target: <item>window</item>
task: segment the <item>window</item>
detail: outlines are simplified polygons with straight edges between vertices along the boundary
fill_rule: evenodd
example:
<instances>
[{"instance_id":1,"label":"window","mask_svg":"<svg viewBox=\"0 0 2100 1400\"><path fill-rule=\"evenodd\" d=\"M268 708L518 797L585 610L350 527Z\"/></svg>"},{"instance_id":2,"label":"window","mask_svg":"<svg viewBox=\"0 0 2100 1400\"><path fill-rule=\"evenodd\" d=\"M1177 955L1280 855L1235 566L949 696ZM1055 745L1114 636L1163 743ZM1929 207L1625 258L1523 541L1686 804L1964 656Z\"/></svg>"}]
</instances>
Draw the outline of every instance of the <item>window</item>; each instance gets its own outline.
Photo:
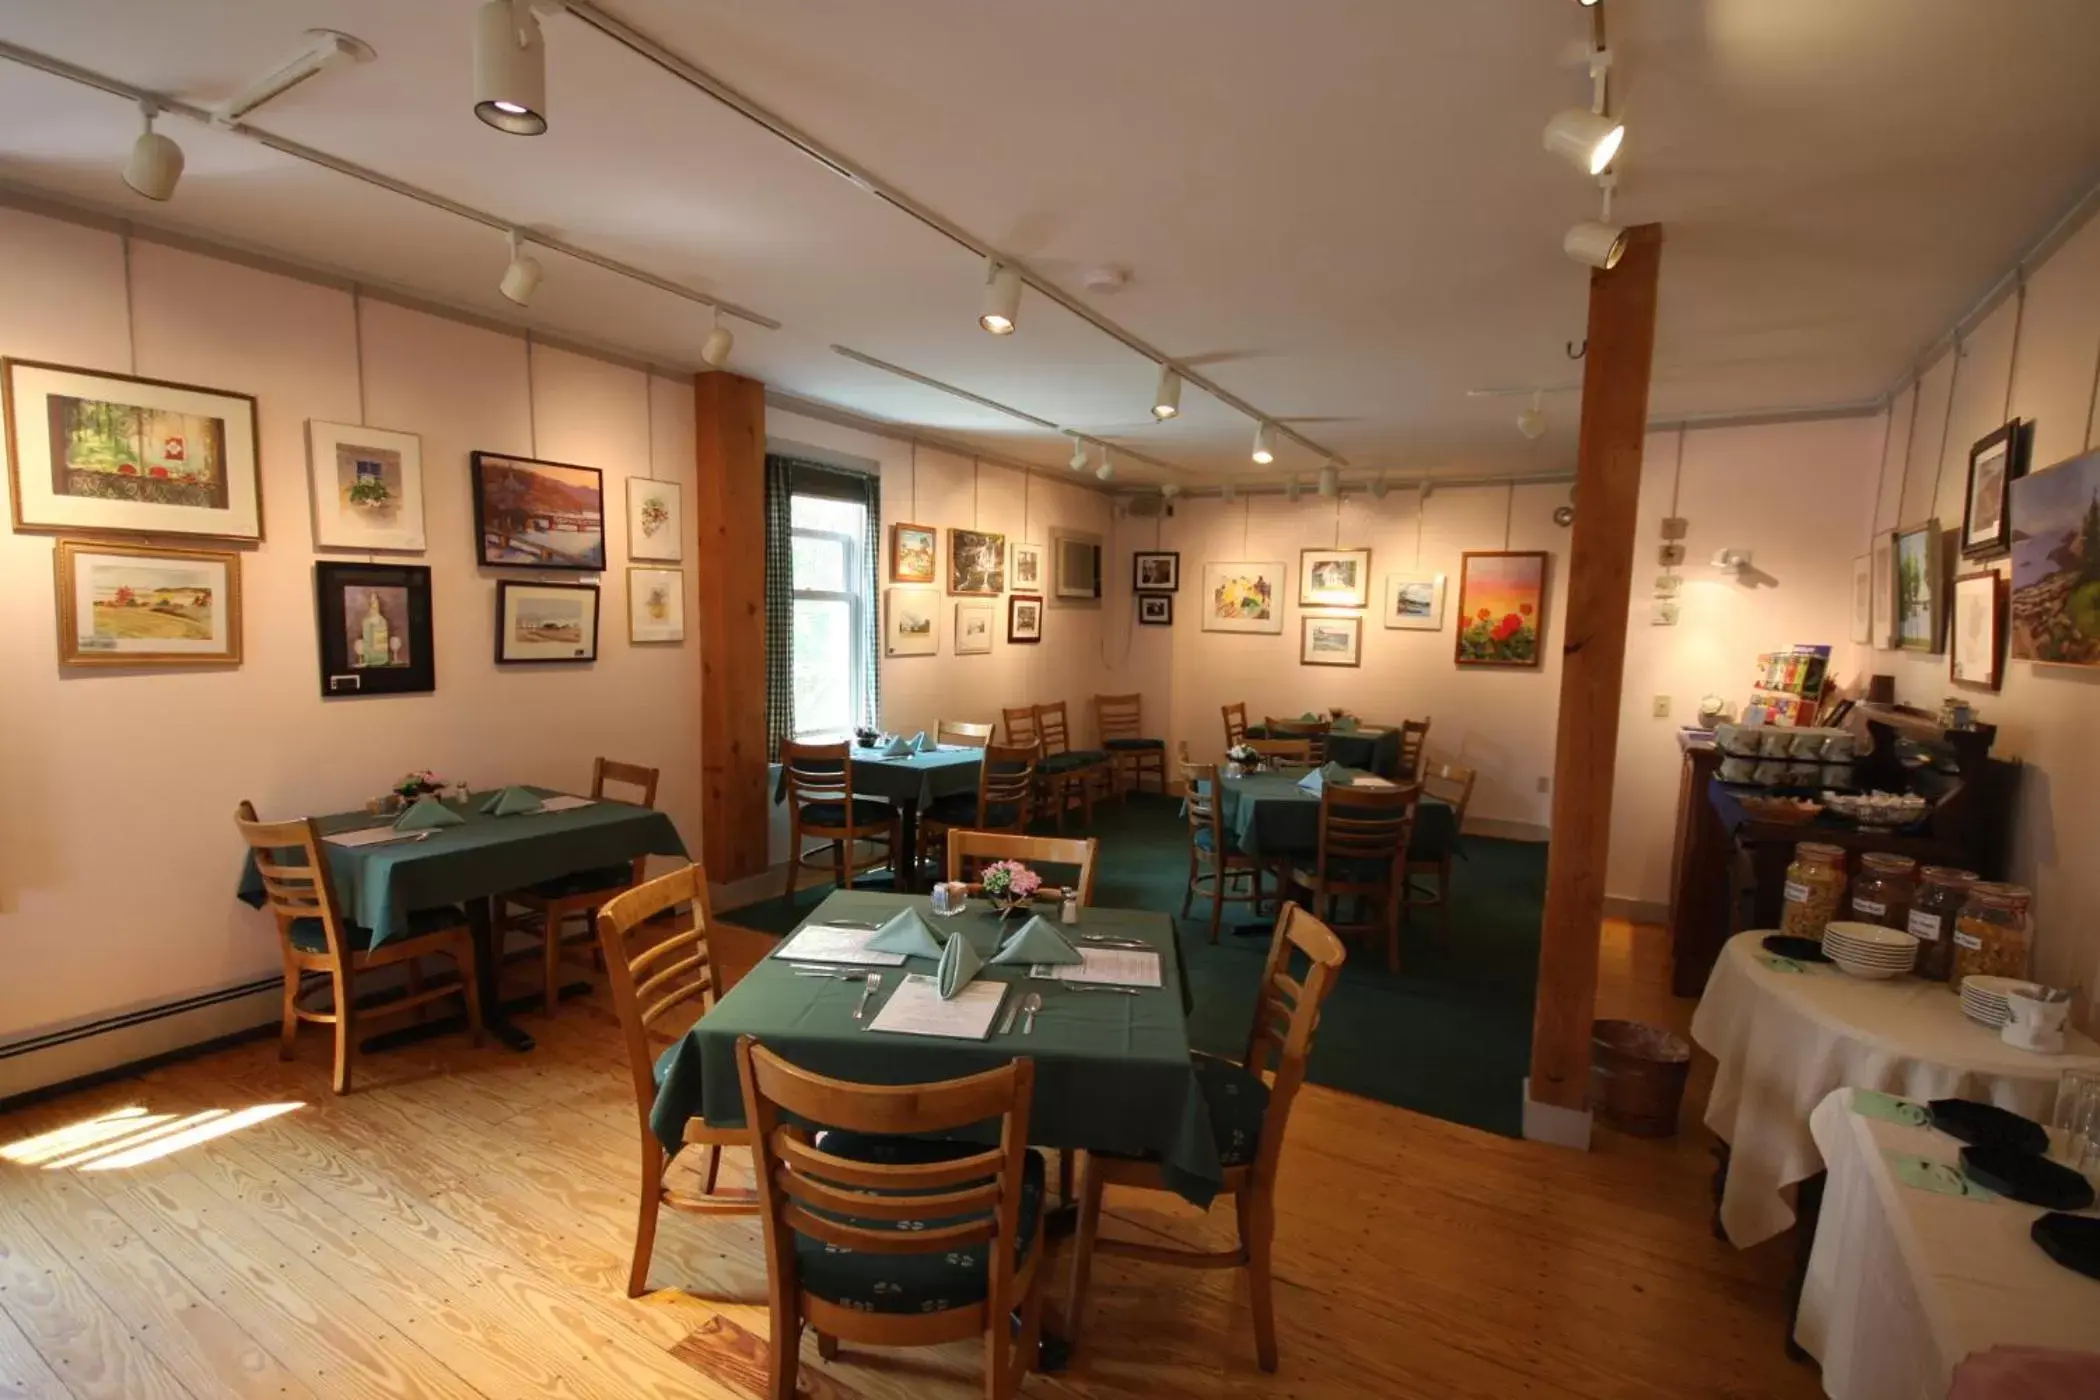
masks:
<instances>
[{"instance_id":1,"label":"window","mask_svg":"<svg viewBox=\"0 0 2100 1400\"><path fill-rule=\"evenodd\" d=\"M868 509L860 502L797 492L791 500L793 710L796 738L836 739L850 734L870 708L864 689L873 601L869 561L863 558Z\"/></svg>"}]
</instances>

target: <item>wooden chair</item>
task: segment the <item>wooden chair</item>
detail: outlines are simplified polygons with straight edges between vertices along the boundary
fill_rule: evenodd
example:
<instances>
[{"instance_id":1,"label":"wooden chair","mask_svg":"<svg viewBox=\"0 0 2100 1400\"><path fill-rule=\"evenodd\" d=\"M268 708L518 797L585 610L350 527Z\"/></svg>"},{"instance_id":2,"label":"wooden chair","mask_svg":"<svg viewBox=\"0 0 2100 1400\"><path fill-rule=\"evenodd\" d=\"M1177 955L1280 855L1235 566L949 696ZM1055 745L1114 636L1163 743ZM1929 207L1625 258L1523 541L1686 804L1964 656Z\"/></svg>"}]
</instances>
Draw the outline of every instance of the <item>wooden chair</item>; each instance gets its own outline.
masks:
<instances>
[{"instance_id":1,"label":"wooden chair","mask_svg":"<svg viewBox=\"0 0 2100 1400\"><path fill-rule=\"evenodd\" d=\"M1398 780L1404 783L1419 782L1426 738L1432 722L1426 717L1421 720L1404 720L1400 726L1401 734Z\"/></svg>"},{"instance_id":2,"label":"wooden chair","mask_svg":"<svg viewBox=\"0 0 2100 1400\"><path fill-rule=\"evenodd\" d=\"M1109 781L1110 759L1105 750L1075 750L1070 747L1066 702L1034 705L1035 732L1042 745L1043 756L1038 765L1038 786L1050 799L1059 835L1063 834L1065 813L1076 795L1083 810L1085 823L1091 827L1095 784Z\"/></svg>"},{"instance_id":3,"label":"wooden chair","mask_svg":"<svg viewBox=\"0 0 2100 1400\"><path fill-rule=\"evenodd\" d=\"M980 864L1012 859L1034 868L1049 864L1076 868L1073 882L1083 906L1092 904L1099 839L1056 838L1015 835L967 830L950 831L947 844L947 880L969 883ZM1039 899L1050 898L1048 880Z\"/></svg>"},{"instance_id":4,"label":"wooden chair","mask_svg":"<svg viewBox=\"0 0 2100 1400\"><path fill-rule=\"evenodd\" d=\"M800 1340L805 1323L817 1332L820 1355L835 1358L840 1340L879 1346L925 1346L978 1337L985 1343L985 1394L993 1400L1012 1397L1037 1360L1041 1322L1043 1158L1026 1148L1034 1073L1029 1057L959 1080L896 1086L859 1085L800 1070L746 1035L736 1047L765 1230L771 1339L767 1394L771 1400L792 1400L797 1393ZM1000 1125L996 1148L922 1138L994 1121Z\"/></svg>"},{"instance_id":5,"label":"wooden chair","mask_svg":"<svg viewBox=\"0 0 2100 1400\"><path fill-rule=\"evenodd\" d=\"M1316 765L1326 763L1328 755L1328 739L1331 732L1331 721L1323 720L1309 721L1264 717L1264 736L1271 740L1277 739L1304 738L1310 746L1310 761Z\"/></svg>"},{"instance_id":6,"label":"wooden chair","mask_svg":"<svg viewBox=\"0 0 2100 1400\"><path fill-rule=\"evenodd\" d=\"M1076 1346L1084 1314L1092 1257L1098 1252L1200 1268L1247 1268L1258 1361L1264 1372L1277 1369L1277 1353L1271 1283L1271 1250L1275 1224L1276 1173L1290 1110L1303 1077L1323 1003L1333 989L1346 953L1333 931L1297 906L1285 906L1280 913L1263 973L1246 1055L1240 1064L1200 1055L1192 1063L1206 1100L1225 1173L1223 1192L1233 1196L1240 1240L1233 1250L1201 1253L1099 1235L1105 1186L1168 1192L1159 1162L1087 1153L1081 1173L1081 1208L1072 1261L1067 1338ZM1302 982L1289 975L1293 950L1309 961Z\"/></svg>"},{"instance_id":7,"label":"wooden chair","mask_svg":"<svg viewBox=\"0 0 2100 1400\"><path fill-rule=\"evenodd\" d=\"M994 724L988 723L942 720L937 723L935 738L937 744L983 748L989 745L994 735Z\"/></svg>"},{"instance_id":8,"label":"wooden chair","mask_svg":"<svg viewBox=\"0 0 2100 1400\"><path fill-rule=\"evenodd\" d=\"M1021 746L1039 742L1036 706L1031 706L1016 708L1002 708L1002 716L1007 732L1006 742L1010 746Z\"/></svg>"},{"instance_id":9,"label":"wooden chair","mask_svg":"<svg viewBox=\"0 0 2100 1400\"><path fill-rule=\"evenodd\" d=\"M1220 935L1224 905L1230 902L1252 902L1258 911L1263 898L1260 862L1240 851L1223 824L1218 764L1193 764L1184 760L1180 766L1190 838L1188 879L1181 916L1187 918L1193 898L1201 895L1211 900L1210 942L1216 943ZM1230 883L1243 877L1252 877L1251 893L1231 893Z\"/></svg>"},{"instance_id":10,"label":"wooden chair","mask_svg":"<svg viewBox=\"0 0 2100 1400\"><path fill-rule=\"evenodd\" d=\"M1408 880L1404 893L1408 907L1419 905L1437 908L1442 929L1448 936L1450 920L1450 884L1453 856L1459 854L1458 843L1478 774L1473 768L1447 762L1427 765L1419 784L1424 793L1444 800L1453 807L1454 816L1451 844L1445 849L1420 851L1410 848L1406 869ZM1413 881L1416 874L1436 876L1436 888L1433 895Z\"/></svg>"},{"instance_id":11,"label":"wooden chair","mask_svg":"<svg viewBox=\"0 0 2100 1400\"><path fill-rule=\"evenodd\" d=\"M722 1148L749 1145L749 1129L716 1127L697 1117L686 1120L681 1145L705 1147L701 1196L680 1195L663 1184L673 1156L651 1129L650 1117L656 1098L655 1064L667 1041L677 1038L714 1005L718 988L708 940L713 921L705 871L692 864L618 894L598 910L595 932L606 967L636 1108L640 1139L641 1175L636 1232L627 1296L640 1297L647 1289L647 1276L662 1206L700 1215L751 1215L759 1212L756 1194L717 1192Z\"/></svg>"},{"instance_id":12,"label":"wooden chair","mask_svg":"<svg viewBox=\"0 0 2100 1400\"><path fill-rule=\"evenodd\" d=\"M1247 707L1243 701L1221 706L1225 733L1225 746L1228 751L1245 741L1247 726Z\"/></svg>"},{"instance_id":13,"label":"wooden chair","mask_svg":"<svg viewBox=\"0 0 2100 1400\"><path fill-rule=\"evenodd\" d=\"M645 879L647 858L638 858L628 864L576 872L504 894L496 902L496 947L503 948L510 933L523 933L541 945L544 1011L551 1018L558 1004L560 968L565 950L581 942L595 954L597 945L592 913L610 898ZM654 809L660 770L601 757L595 759L590 796L605 801L607 782L638 790L638 806ZM581 920L581 928L571 934L566 927L571 919Z\"/></svg>"},{"instance_id":14,"label":"wooden chair","mask_svg":"<svg viewBox=\"0 0 2100 1400\"><path fill-rule=\"evenodd\" d=\"M780 749L790 807L791 837L784 895L793 896L798 871L817 866L806 860L802 842L811 836L826 841L832 856L830 863L835 884L841 889L850 887L854 874L904 861L900 845L900 820L893 805L873 799L856 799L853 794L851 750L847 743L817 744L783 741ZM856 862L851 849L855 843L882 844L883 854Z\"/></svg>"},{"instance_id":15,"label":"wooden chair","mask_svg":"<svg viewBox=\"0 0 2100 1400\"><path fill-rule=\"evenodd\" d=\"M253 853L263 882L264 907L277 919L284 973L279 1058L293 1059L298 1023L306 1021L334 1026L333 1090L338 1096L350 1092L358 1016L354 994L358 974L403 964L408 983L407 995L362 1013L366 1017L392 1015L456 995L463 997L473 1044L478 1047L484 1038L474 948L464 914L452 907L410 911L407 932L373 948L371 931L341 917L330 865L312 819L262 823L251 802L243 800L235 813L236 825ZM458 972L458 984L425 989L418 959L434 955L452 958ZM327 973L331 1008L324 1012L302 1005L302 976L308 971Z\"/></svg>"},{"instance_id":16,"label":"wooden chair","mask_svg":"<svg viewBox=\"0 0 2100 1400\"><path fill-rule=\"evenodd\" d=\"M1024 834L1031 816L1039 748L1032 744L1025 746L986 746L980 766L977 792L955 794L935 800L920 817L919 830L926 854L934 855L945 847L948 832L957 828Z\"/></svg>"},{"instance_id":17,"label":"wooden chair","mask_svg":"<svg viewBox=\"0 0 2100 1400\"><path fill-rule=\"evenodd\" d=\"M1111 790L1126 799L1129 790L1142 790L1146 773L1156 775L1162 795L1166 790L1165 740L1143 735L1141 694L1125 695L1095 695L1094 700L1098 736L1109 757Z\"/></svg>"},{"instance_id":18,"label":"wooden chair","mask_svg":"<svg viewBox=\"0 0 2100 1400\"><path fill-rule=\"evenodd\" d=\"M1310 739L1296 738L1292 739L1256 739L1243 741L1244 745L1259 755L1267 762L1290 764L1308 764L1312 762L1313 747Z\"/></svg>"},{"instance_id":19,"label":"wooden chair","mask_svg":"<svg viewBox=\"0 0 2100 1400\"><path fill-rule=\"evenodd\" d=\"M1294 899L1299 889L1309 892L1310 909L1346 932L1375 934L1383 924L1390 972L1399 972L1398 929L1405 901L1405 865L1420 789L1417 784L1372 788L1328 783L1322 788L1317 856L1312 868L1292 867L1288 878ZM1334 902L1344 896L1355 896L1359 902L1375 899L1381 921L1342 925L1333 919Z\"/></svg>"}]
</instances>

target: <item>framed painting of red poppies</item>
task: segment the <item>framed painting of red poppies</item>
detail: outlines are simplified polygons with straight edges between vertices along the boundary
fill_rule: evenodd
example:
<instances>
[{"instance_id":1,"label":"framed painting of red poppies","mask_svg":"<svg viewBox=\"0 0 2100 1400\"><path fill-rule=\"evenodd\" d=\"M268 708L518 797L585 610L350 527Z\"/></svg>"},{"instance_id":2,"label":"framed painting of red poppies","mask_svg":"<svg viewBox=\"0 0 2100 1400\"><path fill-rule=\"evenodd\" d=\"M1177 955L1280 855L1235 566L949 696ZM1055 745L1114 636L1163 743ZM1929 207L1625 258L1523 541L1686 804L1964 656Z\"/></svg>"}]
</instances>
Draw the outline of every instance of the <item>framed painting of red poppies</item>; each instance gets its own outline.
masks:
<instances>
[{"instance_id":1,"label":"framed painting of red poppies","mask_svg":"<svg viewBox=\"0 0 2100 1400\"><path fill-rule=\"evenodd\" d=\"M1548 554L1542 551L1466 552L1461 563L1455 661L1461 667L1539 667L1544 648L1545 592Z\"/></svg>"}]
</instances>

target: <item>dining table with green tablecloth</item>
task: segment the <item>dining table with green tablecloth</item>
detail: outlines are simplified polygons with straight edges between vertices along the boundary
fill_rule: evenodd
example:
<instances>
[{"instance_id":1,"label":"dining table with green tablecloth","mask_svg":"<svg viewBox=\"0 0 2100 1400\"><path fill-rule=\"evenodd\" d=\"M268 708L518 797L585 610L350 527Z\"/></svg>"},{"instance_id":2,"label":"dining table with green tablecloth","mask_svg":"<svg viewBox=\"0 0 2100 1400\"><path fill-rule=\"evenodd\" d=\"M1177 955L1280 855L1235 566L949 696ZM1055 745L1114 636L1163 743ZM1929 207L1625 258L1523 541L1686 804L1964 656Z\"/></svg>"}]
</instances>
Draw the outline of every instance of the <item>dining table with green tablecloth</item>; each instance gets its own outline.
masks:
<instances>
[{"instance_id":1,"label":"dining table with green tablecloth","mask_svg":"<svg viewBox=\"0 0 2100 1400\"><path fill-rule=\"evenodd\" d=\"M905 973L933 974L935 960L911 958L901 967L872 967L884 984L868 1000L865 1019L853 1019L864 983L804 976L780 956L767 956L659 1058L651 1127L669 1151L678 1150L687 1118L701 1115L713 1126L737 1126L746 1121L734 1047L747 1034L802 1068L850 1081L891 1085L930 1082L983 1072L1026 1054L1036 1065L1028 1139L1035 1146L1157 1156L1171 1187L1193 1203L1206 1206L1222 1185L1224 1171L1208 1098L1189 1054L1187 982L1173 919L1158 911L1087 907L1076 926L1060 926L1068 937L1097 933L1144 940L1160 952L1162 986L1129 994L1078 990L1031 976L1028 966L985 965L977 977L1011 984L986 1038L975 1041L868 1029ZM905 907L919 910L938 939L961 936L988 960L1023 916L1001 920L979 900L954 917L935 916L927 897L848 889L831 894L805 921L880 923ZM1030 990L1044 999L1031 1034L1020 1019L1005 1031L1006 1010ZM1042 905L1039 910L1054 923L1056 905Z\"/></svg>"},{"instance_id":2,"label":"dining table with green tablecloth","mask_svg":"<svg viewBox=\"0 0 2100 1400\"><path fill-rule=\"evenodd\" d=\"M1243 853L1265 862L1315 857L1318 853L1320 794L1300 785L1309 769L1286 767L1238 776L1221 776L1221 818L1229 835ZM1455 807L1425 792L1419 797L1409 851L1410 862L1433 862L1456 850L1459 833ZM1350 769L1350 777L1366 776L1361 770Z\"/></svg>"},{"instance_id":3,"label":"dining table with green tablecloth","mask_svg":"<svg viewBox=\"0 0 2100 1400\"><path fill-rule=\"evenodd\" d=\"M975 746L948 744L909 754L886 757L875 749L856 746L852 751L852 781L855 798L890 802L899 815L901 849L916 852L919 815L941 797L976 792L984 749ZM775 780L773 799L777 803L787 800L787 773L783 764ZM904 890L910 888L915 874L907 859L896 868ZM797 760L800 768L823 770L823 763L805 758Z\"/></svg>"},{"instance_id":4,"label":"dining table with green tablecloth","mask_svg":"<svg viewBox=\"0 0 2100 1400\"><path fill-rule=\"evenodd\" d=\"M1397 726L1361 724L1351 729L1330 729L1325 738L1328 759L1347 767L1374 773L1392 780L1400 778L1403 731ZM1265 724L1254 724L1247 727L1246 734L1250 739L1291 738L1299 736L1286 733L1270 734Z\"/></svg>"}]
</instances>

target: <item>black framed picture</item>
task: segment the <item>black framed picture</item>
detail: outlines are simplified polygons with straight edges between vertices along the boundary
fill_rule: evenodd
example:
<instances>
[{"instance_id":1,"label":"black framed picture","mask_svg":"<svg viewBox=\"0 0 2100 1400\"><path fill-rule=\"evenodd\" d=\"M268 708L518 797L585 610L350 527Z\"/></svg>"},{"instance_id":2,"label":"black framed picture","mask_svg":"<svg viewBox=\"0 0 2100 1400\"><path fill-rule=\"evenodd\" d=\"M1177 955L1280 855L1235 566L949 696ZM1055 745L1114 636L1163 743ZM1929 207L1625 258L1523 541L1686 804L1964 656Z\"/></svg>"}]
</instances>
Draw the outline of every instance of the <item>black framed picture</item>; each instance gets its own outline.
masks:
<instances>
[{"instance_id":1,"label":"black framed picture","mask_svg":"<svg viewBox=\"0 0 2100 1400\"><path fill-rule=\"evenodd\" d=\"M503 580L498 580L495 659L499 664L594 662L597 656L600 589L590 585Z\"/></svg>"},{"instance_id":2,"label":"black framed picture","mask_svg":"<svg viewBox=\"0 0 2100 1400\"><path fill-rule=\"evenodd\" d=\"M478 451L471 454L474 514L479 562L484 565L604 572L607 564L602 473L598 469Z\"/></svg>"},{"instance_id":3,"label":"black framed picture","mask_svg":"<svg viewBox=\"0 0 2100 1400\"><path fill-rule=\"evenodd\" d=\"M1142 592L1173 593L1179 591L1179 551L1134 552L1133 559L1133 591Z\"/></svg>"},{"instance_id":4,"label":"black framed picture","mask_svg":"<svg viewBox=\"0 0 2100 1400\"><path fill-rule=\"evenodd\" d=\"M1970 449L1965 510L1959 553L1968 560L2000 557L2010 552L2012 544L2009 514L2009 494L2012 481L2024 473L2026 435L2022 421L2015 418L1978 441Z\"/></svg>"},{"instance_id":5,"label":"black framed picture","mask_svg":"<svg viewBox=\"0 0 2100 1400\"><path fill-rule=\"evenodd\" d=\"M1040 595L1010 594L1009 600L1008 644L1032 644L1041 642L1043 634L1043 599Z\"/></svg>"},{"instance_id":6,"label":"black framed picture","mask_svg":"<svg viewBox=\"0 0 2100 1400\"><path fill-rule=\"evenodd\" d=\"M1174 599L1172 594L1140 594L1137 599L1138 621L1141 625L1171 626L1173 621L1173 607Z\"/></svg>"},{"instance_id":7,"label":"black framed picture","mask_svg":"<svg viewBox=\"0 0 2100 1400\"><path fill-rule=\"evenodd\" d=\"M435 688L434 647L431 594L431 571L427 566L316 561L315 574L321 694L325 697L433 692Z\"/></svg>"}]
</instances>

